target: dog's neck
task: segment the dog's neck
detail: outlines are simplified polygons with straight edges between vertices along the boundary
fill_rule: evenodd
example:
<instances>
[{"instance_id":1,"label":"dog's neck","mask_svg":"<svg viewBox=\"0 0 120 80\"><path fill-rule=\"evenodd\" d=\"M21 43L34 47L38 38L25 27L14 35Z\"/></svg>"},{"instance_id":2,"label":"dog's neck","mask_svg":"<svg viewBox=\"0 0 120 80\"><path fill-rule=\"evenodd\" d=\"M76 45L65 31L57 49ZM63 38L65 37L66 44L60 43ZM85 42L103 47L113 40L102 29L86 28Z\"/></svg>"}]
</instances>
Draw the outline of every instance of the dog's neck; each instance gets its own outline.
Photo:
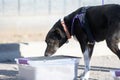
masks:
<instances>
[{"instance_id":1,"label":"dog's neck","mask_svg":"<svg viewBox=\"0 0 120 80\"><path fill-rule=\"evenodd\" d=\"M69 32L67 27L64 21L64 18L61 18L61 25L62 25L68 39L72 38L71 37L70 32Z\"/></svg>"},{"instance_id":2,"label":"dog's neck","mask_svg":"<svg viewBox=\"0 0 120 80\"><path fill-rule=\"evenodd\" d=\"M71 28L73 19L76 15L77 14L79 13L81 8L79 8L79 9L75 11L67 16L64 17L64 21L70 34L71 37L72 35Z\"/></svg>"}]
</instances>

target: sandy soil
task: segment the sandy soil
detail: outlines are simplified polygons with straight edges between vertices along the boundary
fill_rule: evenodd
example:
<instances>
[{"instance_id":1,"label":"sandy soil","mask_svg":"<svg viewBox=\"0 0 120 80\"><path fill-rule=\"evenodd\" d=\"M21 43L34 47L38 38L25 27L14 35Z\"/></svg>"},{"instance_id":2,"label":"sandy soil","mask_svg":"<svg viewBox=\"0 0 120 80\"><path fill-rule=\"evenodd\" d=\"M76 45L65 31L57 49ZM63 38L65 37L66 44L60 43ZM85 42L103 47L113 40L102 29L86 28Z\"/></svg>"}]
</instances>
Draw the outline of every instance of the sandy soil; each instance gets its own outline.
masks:
<instances>
[{"instance_id":1,"label":"sandy soil","mask_svg":"<svg viewBox=\"0 0 120 80\"><path fill-rule=\"evenodd\" d=\"M12 30L10 31L0 31L0 35L1 39L0 37L0 43L15 43L24 42L37 41L43 41L45 39L45 35L46 35L48 30L44 31L39 31L41 32L37 31L20 31L18 32L14 30L15 31Z\"/></svg>"}]
</instances>

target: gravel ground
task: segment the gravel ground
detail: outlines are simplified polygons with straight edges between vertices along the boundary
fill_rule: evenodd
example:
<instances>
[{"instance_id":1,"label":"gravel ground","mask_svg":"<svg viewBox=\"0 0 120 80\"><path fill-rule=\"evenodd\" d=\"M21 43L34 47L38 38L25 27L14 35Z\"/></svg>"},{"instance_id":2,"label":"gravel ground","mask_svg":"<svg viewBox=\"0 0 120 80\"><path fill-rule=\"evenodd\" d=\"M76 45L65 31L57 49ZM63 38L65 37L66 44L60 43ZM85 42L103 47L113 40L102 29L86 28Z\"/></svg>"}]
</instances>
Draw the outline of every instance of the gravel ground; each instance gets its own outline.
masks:
<instances>
[{"instance_id":1,"label":"gravel ground","mask_svg":"<svg viewBox=\"0 0 120 80\"><path fill-rule=\"evenodd\" d=\"M93 57L91 61L91 67L90 76L90 80L114 80L109 71L112 70L120 69L120 64L118 63L120 63L119 59L115 56L96 56L98 57ZM16 64L12 62L3 62L1 63L0 64L0 80L18 80L17 76L18 72L18 68ZM83 59L81 59L80 62L78 72L79 73L78 76L78 78L80 74L82 74L84 68ZM79 78L77 79L79 80Z\"/></svg>"}]
</instances>

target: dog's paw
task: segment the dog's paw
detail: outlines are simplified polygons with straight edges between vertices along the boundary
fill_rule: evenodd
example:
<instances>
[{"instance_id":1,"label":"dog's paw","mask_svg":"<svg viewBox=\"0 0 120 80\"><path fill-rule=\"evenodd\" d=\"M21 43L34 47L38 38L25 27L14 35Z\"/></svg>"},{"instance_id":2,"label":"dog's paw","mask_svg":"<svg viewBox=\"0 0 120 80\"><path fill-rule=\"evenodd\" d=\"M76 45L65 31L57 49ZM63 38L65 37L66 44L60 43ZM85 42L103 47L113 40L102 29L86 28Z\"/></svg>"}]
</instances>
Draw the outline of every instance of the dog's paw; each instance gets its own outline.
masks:
<instances>
[{"instance_id":1,"label":"dog's paw","mask_svg":"<svg viewBox=\"0 0 120 80\"><path fill-rule=\"evenodd\" d=\"M89 80L89 78L81 77L80 80Z\"/></svg>"},{"instance_id":2,"label":"dog's paw","mask_svg":"<svg viewBox=\"0 0 120 80\"><path fill-rule=\"evenodd\" d=\"M80 80L89 80L89 72L85 73L85 72L81 75L80 76Z\"/></svg>"}]
</instances>

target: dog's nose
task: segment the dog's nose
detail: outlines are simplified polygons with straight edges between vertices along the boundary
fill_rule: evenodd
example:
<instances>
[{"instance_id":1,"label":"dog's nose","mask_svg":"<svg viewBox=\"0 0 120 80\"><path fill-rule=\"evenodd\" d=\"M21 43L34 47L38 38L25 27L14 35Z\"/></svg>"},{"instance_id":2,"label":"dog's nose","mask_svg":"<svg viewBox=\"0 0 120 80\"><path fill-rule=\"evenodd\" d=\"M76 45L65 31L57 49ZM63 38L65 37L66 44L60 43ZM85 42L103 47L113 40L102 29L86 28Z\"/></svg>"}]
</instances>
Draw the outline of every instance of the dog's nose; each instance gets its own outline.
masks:
<instances>
[{"instance_id":1,"label":"dog's nose","mask_svg":"<svg viewBox=\"0 0 120 80\"><path fill-rule=\"evenodd\" d=\"M51 56L53 55L49 53L45 53L44 56L46 57Z\"/></svg>"},{"instance_id":2,"label":"dog's nose","mask_svg":"<svg viewBox=\"0 0 120 80\"><path fill-rule=\"evenodd\" d=\"M47 57L49 55L45 53L44 56Z\"/></svg>"}]
</instances>

